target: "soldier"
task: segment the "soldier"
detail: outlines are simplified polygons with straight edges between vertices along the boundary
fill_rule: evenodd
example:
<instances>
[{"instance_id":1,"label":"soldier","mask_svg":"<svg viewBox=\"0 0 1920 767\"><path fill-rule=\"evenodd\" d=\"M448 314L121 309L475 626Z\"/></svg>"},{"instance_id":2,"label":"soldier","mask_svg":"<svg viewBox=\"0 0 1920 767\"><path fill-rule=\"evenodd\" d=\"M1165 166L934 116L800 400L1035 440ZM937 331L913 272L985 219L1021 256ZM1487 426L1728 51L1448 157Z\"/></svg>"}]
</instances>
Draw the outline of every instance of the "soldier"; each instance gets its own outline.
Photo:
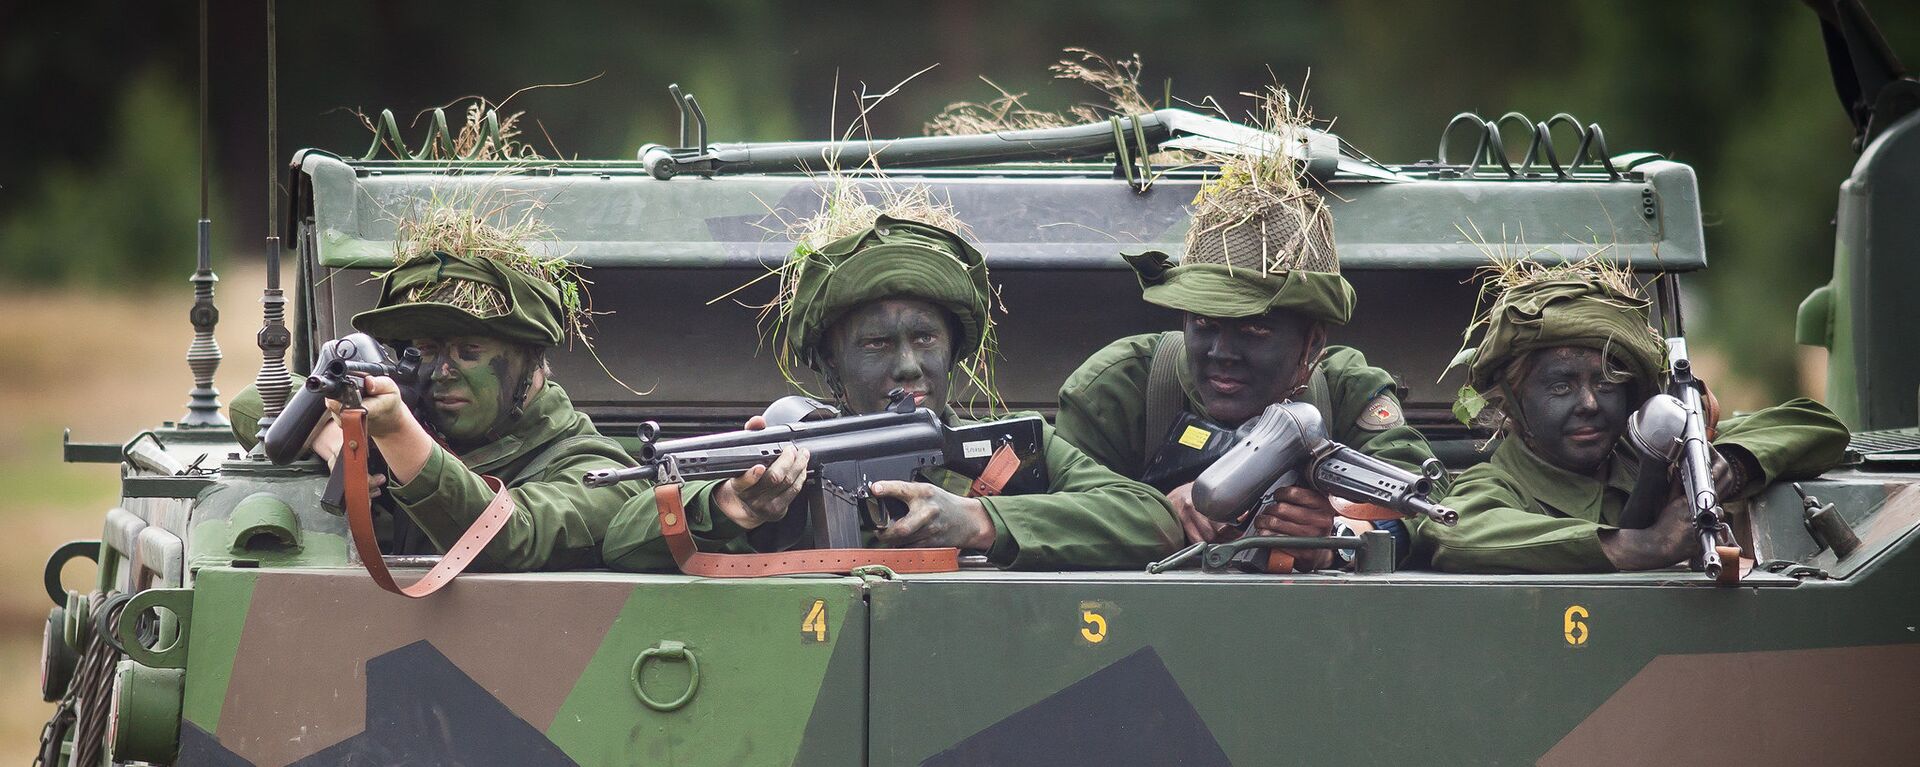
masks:
<instances>
[{"instance_id":1,"label":"soldier","mask_svg":"<svg viewBox=\"0 0 1920 767\"><path fill-rule=\"evenodd\" d=\"M506 484L516 504L511 519L473 563L476 568L516 571L576 569L600 566L598 545L615 510L636 491L631 487L587 489L578 480L585 471L633 465L616 441L601 435L587 416L576 411L563 387L549 379L545 352L562 341L578 310L564 304L561 289L519 242L486 254L439 251L427 242L403 242L399 265L385 276L377 308L353 316L353 327L394 346L411 346L421 351L425 424L403 403L398 386L388 377L366 379L367 432L388 463L383 494L401 514L381 515L391 526L384 538L389 553L439 553L455 542L494 496L480 475L492 475ZM260 417L260 395L250 386L230 407L236 436L251 447ZM331 465L342 441L338 422L328 425L315 442L314 452ZM477 221L462 224L499 234Z\"/></svg>"},{"instance_id":2,"label":"soldier","mask_svg":"<svg viewBox=\"0 0 1920 767\"><path fill-rule=\"evenodd\" d=\"M1499 269L1488 289L1498 293L1489 304L1482 341L1471 353L1470 384L1487 404L1484 412L1506 434L1487 463L1471 467L1457 478L1447 499L1461 514L1458 526L1425 525L1417 532L1416 551L1438 569L1462 572L1599 572L1667 567L1701 553L1684 499L1674 498L1651 525L1640 530L1616 527L1638 474L1638 460L1622 441L1629 415L1664 386L1666 353L1661 337L1647 322L1648 304L1625 273L1590 262L1550 268L1519 262ZM1796 400L1720 423L1713 444L1715 485L1724 501L1751 497L1775 481L1814 477L1840 462L1848 431L1825 407L1808 399Z\"/></svg>"},{"instance_id":3,"label":"soldier","mask_svg":"<svg viewBox=\"0 0 1920 767\"><path fill-rule=\"evenodd\" d=\"M1326 345L1327 326L1347 323L1354 304L1354 290L1340 274L1330 214L1316 192L1299 187L1289 168L1285 180L1296 186L1264 191L1230 171L1201 194L1180 266L1158 251L1126 258L1139 274L1146 301L1183 312L1183 330L1121 338L1094 354L1069 377L1059 392L1058 434L1124 477L1141 478L1158 450L1181 450L1173 428L1182 411L1232 429L1261 414L1268 405L1291 398L1317 405L1334 440L1413 470L1432 455L1423 437L1405 422L1392 377L1352 348ZM1302 486L1283 490L1274 509L1257 517L1254 525L1265 534L1325 536L1335 525L1335 511L1326 495ZM1189 483L1165 489L1189 542L1218 541L1234 535L1234 527L1213 522L1192 507ZM1331 551L1300 552L1297 569L1326 567L1334 560ZM1401 553L1409 551L1406 527L1394 520L1377 525L1394 533Z\"/></svg>"},{"instance_id":4,"label":"soldier","mask_svg":"<svg viewBox=\"0 0 1920 767\"><path fill-rule=\"evenodd\" d=\"M845 411L858 415L883 411L891 390L902 389L951 423L961 420L948 406L955 372L978 358L991 335L991 292L982 255L955 232L935 225L881 215L868 226L817 249L800 248L786 271L776 344L787 365L812 366ZM910 512L877 534L879 545L956 547L984 552L995 565L1020 569L1135 568L1172 551L1180 534L1163 498L1150 487L1115 475L1060 439L1044 431L1047 493L979 498L965 497L969 480L940 468L921 473L922 482L874 482L873 495L905 501ZM746 532L783 518L806 478L807 454L795 449L768 466L757 467L730 481L687 482L683 495L690 526L703 547L747 552ZM628 503L608 535L604 557L610 566L638 571L671 568L650 492Z\"/></svg>"}]
</instances>

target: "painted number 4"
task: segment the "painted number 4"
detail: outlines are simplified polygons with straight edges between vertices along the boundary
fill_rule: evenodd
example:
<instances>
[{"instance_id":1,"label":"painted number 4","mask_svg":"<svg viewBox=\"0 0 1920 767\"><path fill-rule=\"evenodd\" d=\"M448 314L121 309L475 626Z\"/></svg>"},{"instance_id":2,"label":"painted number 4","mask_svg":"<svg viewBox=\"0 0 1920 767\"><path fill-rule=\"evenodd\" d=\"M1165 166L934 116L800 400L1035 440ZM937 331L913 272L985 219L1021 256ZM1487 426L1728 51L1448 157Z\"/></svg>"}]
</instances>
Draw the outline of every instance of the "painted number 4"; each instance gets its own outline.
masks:
<instances>
[{"instance_id":1,"label":"painted number 4","mask_svg":"<svg viewBox=\"0 0 1920 767\"><path fill-rule=\"evenodd\" d=\"M1572 605L1567 608L1563 617L1563 631L1565 640L1569 646L1582 646L1588 641L1589 633L1585 620L1590 617L1587 609L1578 605Z\"/></svg>"},{"instance_id":2,"label":"painted number 4","mask_svg":"<svg viewBox=\"0 0 1920 767\"><path fill-rule=\"evenodd\" d=\"M814 599L810 603L803 617L802 630L803 641L816 642L825 642L828 634L826 605L824 599Z\"/></svg>"}]
</instances>

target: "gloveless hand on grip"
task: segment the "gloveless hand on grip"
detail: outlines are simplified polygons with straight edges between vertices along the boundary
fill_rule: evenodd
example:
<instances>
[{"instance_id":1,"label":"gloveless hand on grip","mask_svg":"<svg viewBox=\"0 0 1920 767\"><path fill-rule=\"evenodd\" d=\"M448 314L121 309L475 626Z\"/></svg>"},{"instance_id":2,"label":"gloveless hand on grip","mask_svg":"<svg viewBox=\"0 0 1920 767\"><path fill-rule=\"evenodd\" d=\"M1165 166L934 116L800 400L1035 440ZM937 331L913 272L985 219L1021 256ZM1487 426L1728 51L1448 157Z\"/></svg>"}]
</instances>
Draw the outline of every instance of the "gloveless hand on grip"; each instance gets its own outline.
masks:
<instances>
[{"instance_id":1,"label":"gloveless hand on grip","mask_svg":"<svg viewBox=\"0 0 1920 767\"><path fill-rule=\"evenodd\" d=\"M1260 417L1243 428L1239 442L1195 480L1191 496L1196 509L1213 520L1228 522L1237 520L1269 503L1276 490L1301 484L1335 497L1383 506L1407 517L1422 516L1448 526L1457 523L1458 512L1432 501L1431 494L1443 471L1437 460L1429 459L1419 475L1330 440L1317 409L1309 404L1288 401L1270 405Z\"/></svg>"},{"instance_id":2,"label":"gloveless hand on grip","mask_svg":"<svg viewBox=\"0 0 1920 767\"><path fill-rule=\"evenodd\" d=\"M305 384L292 396L279 417L272 423L262 441L263 452L273 463L285 465L296 460L307 452L325 424L326 401L357 397L363 376L374 375L392 378L401 388L403 398L410 408L418 408L419 353L410 347L397 354L364 333L355 333L323 344Z\"/></svg>"}]
</instances>

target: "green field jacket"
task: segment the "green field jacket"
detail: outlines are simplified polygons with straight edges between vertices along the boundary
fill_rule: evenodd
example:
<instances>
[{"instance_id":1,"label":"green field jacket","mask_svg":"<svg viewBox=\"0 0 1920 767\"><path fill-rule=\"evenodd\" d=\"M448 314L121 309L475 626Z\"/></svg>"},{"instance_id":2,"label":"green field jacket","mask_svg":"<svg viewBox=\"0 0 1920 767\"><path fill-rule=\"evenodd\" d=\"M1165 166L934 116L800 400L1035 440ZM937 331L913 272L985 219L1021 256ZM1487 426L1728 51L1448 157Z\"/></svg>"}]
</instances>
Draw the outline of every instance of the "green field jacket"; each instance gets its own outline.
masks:
<instances>
[{"instance_id":1,"label":"green field jacket","mask_svg":"<svg viewBox=\"0 0 1920 767\"><path fill-rule=\"evenodd\" d=\"M1602 549L1598 533L1615 526L1637 479L1638 461L1625 445L1615 447L1606 482L1554 467L1528 449L1520 439L1504 439L1487 463L1468 468L1456 478L1446 502L1460 513L1459 525L1450 528L1435 524L1419 525L1415 537L1416 562L1426 560L1435 569L1455 572L1510 573L1607 572L1615 569ZM1763 476L1749 479L1741 498L1752 497L1772 482L1812 478L1838 464L1848 440L1848 431L1828 409L1813 400L1799 399L1721 422L1716 448L1737 448L1751 455Z\"/></svg>"}]
</instances>

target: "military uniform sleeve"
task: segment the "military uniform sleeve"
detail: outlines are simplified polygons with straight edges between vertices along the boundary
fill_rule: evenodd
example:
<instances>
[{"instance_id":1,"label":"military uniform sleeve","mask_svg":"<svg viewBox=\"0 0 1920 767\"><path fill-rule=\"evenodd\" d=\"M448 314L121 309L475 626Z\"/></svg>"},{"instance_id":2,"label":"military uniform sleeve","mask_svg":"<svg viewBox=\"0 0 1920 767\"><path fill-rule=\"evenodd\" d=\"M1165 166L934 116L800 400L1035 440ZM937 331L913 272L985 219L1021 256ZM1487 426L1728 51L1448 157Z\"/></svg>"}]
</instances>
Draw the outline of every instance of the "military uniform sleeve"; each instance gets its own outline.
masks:
<instances>
[{"instance_id":1,"label":"military uniform sleeve","mask_svg":"<svg viewBox=\"0 0 1920 767\"><path fill-rule=\"evenodd\" d=\"M996 564L1017 569L1129 569L1143 566L1176 549L1183 535L1164 496L1151 487L1122 477L1098 463L1048 428L1044 432L1049 485L1048 493L991 497L981 499L1001 536L988 555Z\"/></svg>"},{"instance_id":2,"label":"military uniform sleeve","mask_svg":"<svg viewBox=\"0 0 1920 767\"><path fill-rule=\"evenodd\" d=\"M1418 525L1414 549L1437 570L1467 573L1532 573L1609 572L1616 570L1600 546L1599 533L1605 526L1579 519L1556 517L1530 510L1530 503L1502 469L1486 463L1469 468L1458 477L1444 500L1461 514L1455 527L1433 524Z\"/></svg>"},{"instance_id":3,"label":"military uniform sleeve","mask_svg":"<svg viewBox=\"0 0 1920 767\"><path fill-rule=\"evenodd\" d=\"M1407 424L1402 404L1397 397L1392 376L1385 370L1368 365L1362 353L1349 347L1332 348L1322 364L1333 402L1329 404L1337 422L1328 425L1335 440L1362 452L1416 472L1424 461L1433 457L1431 448L1418 430Z\"/></svg>"},{"instance_id":4,"label":"military uniform sleeve","mask_svg":"<svg viewBox=\"0 0 1920 767\"><path fill-rule=\"evenodd\" d=\"M1838 465L1843 459L1849 436L1848 430L1828 408L1813 400L1800 398L1746 415L1727 419L1721 423L1715 447L1723 450L1734 447L1744 451L1760 467L1763 477L1749 478L1742 497L1754 496L1770 483L1812 478Z\"/></svg>"},{"instance_id":5,"label":"military uniform sleeve","mask_svg":"<svg viewBox=\"0 0 1920 767\"><path fill-rule=\"evenodd\" d=\"M625 484L604 488L588 488L579 479L588 471L626 466L631 462L613 441L596 435L589 438L570 438L539 472L509 487L516 508L505 526L474 562L478 568L506 571L558 570L600 567L600 543L612 518L634 491ZM436 446L420 474L403 485L388 485L388 491L442 552L452 546L486 507L495 495L482 479L443 447Z\"/></svg>"},{"instance_id":6,"label":"military uniform sleeve","mask_svg":"<svg viewBox=\"0 0 1920 767\"><path fill-rule=\"evenodd\" d=\"M1148 449L1144 426L1145 389L1156 335L1149 334L1117 340L1094 354L1071 375L1059 391L1055 433L1097 463L1127 477L1139 477L1144 471Z\"/></svg>"},{"instance_id":7,"label":"military uniform sleeve","mask_svg":"<svg viewBox=\"0 0 1920 767\"><path fill-rule=\"evenodd\" d=\"M648 486L641 489L623 505L609 526L602 548L602 557L607 567L630 572L670 572L678 569L660 531L658 503L653 487ZM733 553L747 553L752 550L744 538L746 531L717 511L713 505L713 494L722 480L699 480L684 483L681 488L682 506L697 547L704 551L723 551Z\"/></svg>"}]
</instances>

